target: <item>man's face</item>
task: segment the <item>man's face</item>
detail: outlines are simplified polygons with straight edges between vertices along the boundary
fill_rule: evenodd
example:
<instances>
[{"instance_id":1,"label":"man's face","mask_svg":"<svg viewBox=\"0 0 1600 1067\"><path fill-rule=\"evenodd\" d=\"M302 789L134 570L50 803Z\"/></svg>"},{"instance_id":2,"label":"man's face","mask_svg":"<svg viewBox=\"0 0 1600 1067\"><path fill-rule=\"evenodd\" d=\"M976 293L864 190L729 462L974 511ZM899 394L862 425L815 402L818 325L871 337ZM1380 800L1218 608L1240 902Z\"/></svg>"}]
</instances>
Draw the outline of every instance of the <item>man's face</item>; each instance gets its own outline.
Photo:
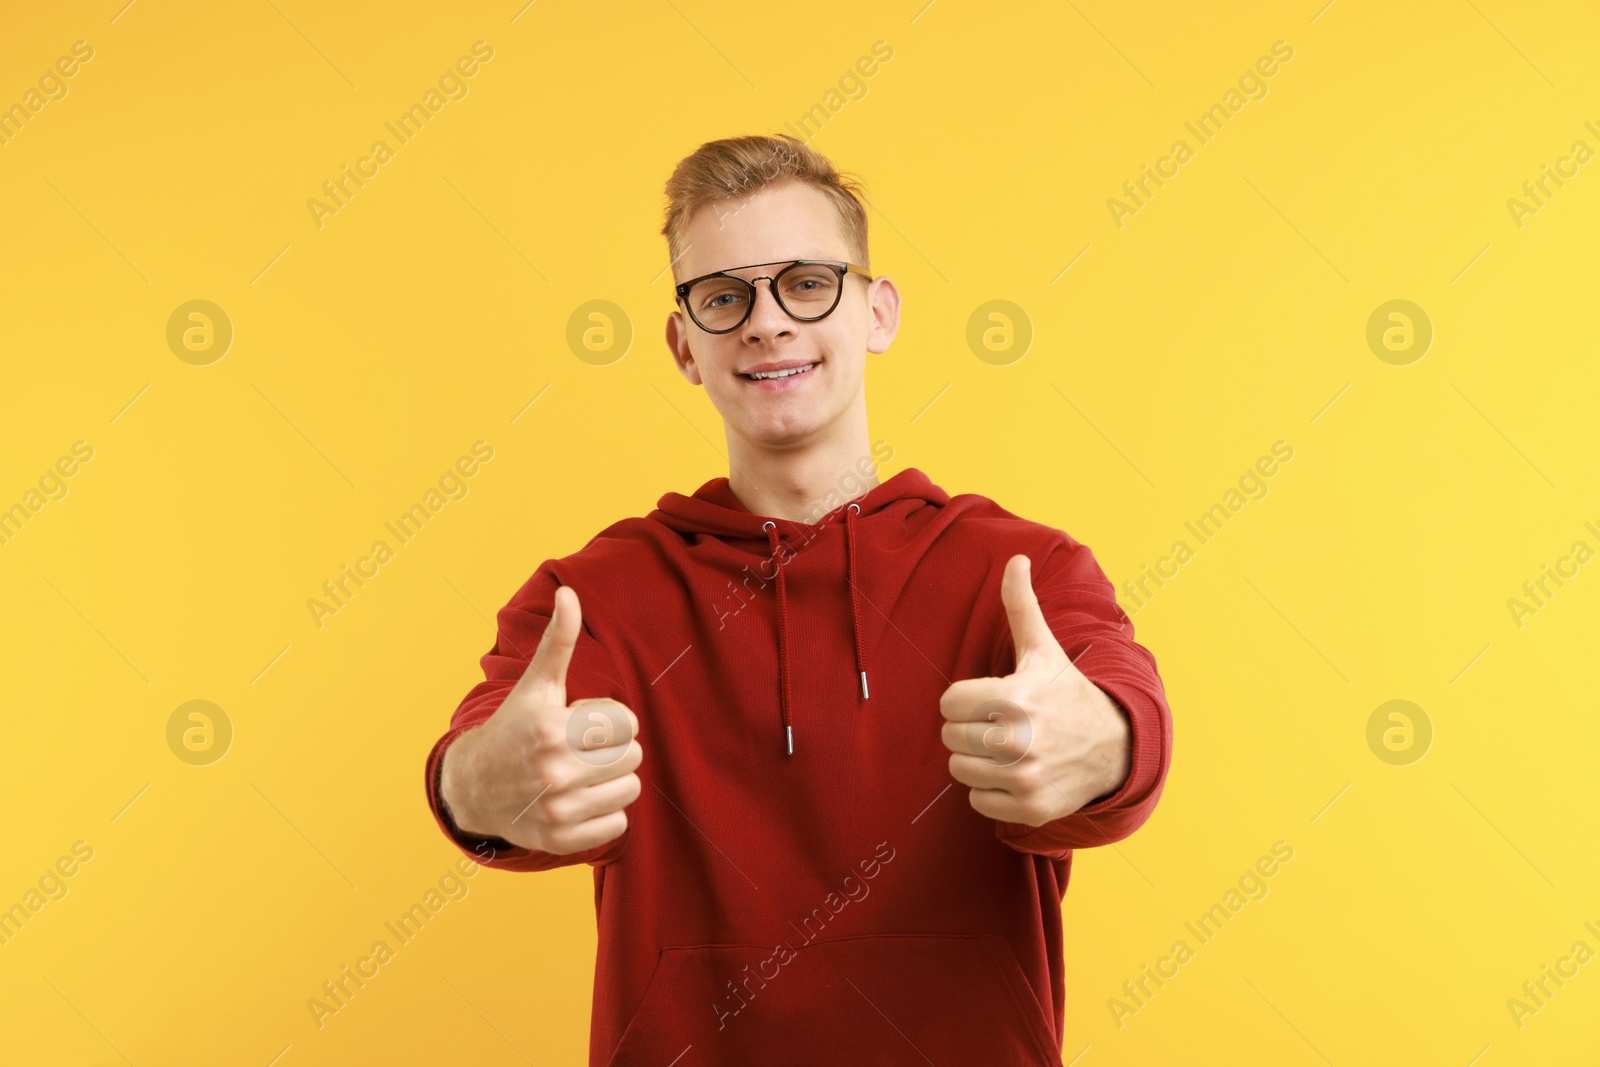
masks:
<instances>
[{"instance_id":1,"label":"man's face","mask_svg":"<svg viewBox=\"0 0 1600 1067\"><path fill-rule=\"evenodd\" d=\"M783 446L814 442L819 436L848 428L845 416L858 406L859 425L864 426L864 371L867 351L884 352L898 329L898 296L888 278L868 280L852 271L845 276L839 305L823 320L805 323L790 317L774 300L766 280L758 281L754 305L745 324L726 334L708 334L683 313L681 306L668 317L666 339L680 370L689 381L704 386L730 432L762 445ZM785 182L743 198L705 205L689 220L686 250L677 265L677 279L686 280L725 269L745 279L774 274L794 259L855 260L847 248L832 206L823 192L803 182ZM755 382L744 376L753 368L813 364L810 370L775 381Z\"/></svg>"}]
</instances>

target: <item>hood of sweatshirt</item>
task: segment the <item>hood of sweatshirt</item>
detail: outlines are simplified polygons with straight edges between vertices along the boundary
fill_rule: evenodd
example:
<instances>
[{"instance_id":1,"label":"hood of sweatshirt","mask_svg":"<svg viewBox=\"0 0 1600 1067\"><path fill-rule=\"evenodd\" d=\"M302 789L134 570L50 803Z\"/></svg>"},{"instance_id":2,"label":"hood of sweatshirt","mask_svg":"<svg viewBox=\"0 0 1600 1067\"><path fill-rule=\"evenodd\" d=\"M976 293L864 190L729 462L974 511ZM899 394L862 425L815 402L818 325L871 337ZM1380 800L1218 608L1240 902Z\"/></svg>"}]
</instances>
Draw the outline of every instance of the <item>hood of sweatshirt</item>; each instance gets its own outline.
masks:
<instances>
[{"instance_id":1,"label":"hood of sweatshirt","mask_svg":"<svg viewBox=\"0 0 1600 1067\"><path fill-rule=\"evenodd\" d=\"M589 1057L591 1066L925 1062L906 1042L941 1063L1061 1063L1065 1002L1062 906L1074 849L1113 844L1136 830L1155 808L1171 756L1171 722L1160 678L1090 550L1061 530L1016 516L982 494L949 494L910 467L852 498L842 491L811 524L752 514L718 476L690 494L666 493L648 514L612 522L575 553L544 561L498 612L494 645L425 764L428 802L441 831L476 865L527 873L586 863L593 871L597 932ZM611 698L639 718L639 790L620 836L585 851L555 854L456 829L438 794L442 755L453 739L492 716L527 669L563 584L577 592L583 624L566 673L567 732L607 728L584 698ZM1129 715L1133 769L1117 791L1040 827L993 820L973 809L970 789L952 777L939 701L956 680L1011 674L1016 660L999 586L1008 559L1021 552L1032 560L1032 582L1046 621L1078 668ZM485 953L549 950L543 909L535 908ZM580 799L569 788L525 808L534 820ZM495 555L520 551L513 537Z\"/></svg>"},{"instance_id":2,"label":"hood of sweatshirt","mask_svg":"<svg viewBox=\"0 0 1600 1067\"><path fill-rule=\"evenodd\" d=\"M865 495L835 505L812 523L755 516L737 499L726 476L707 481L690 497L672 491L663 496L649 518L705 546L707 555L738 571L738 581L729 583L730 600L718 607L722 621L741 610L749 597L770 583L775 585L779 674L775 680L779 714L777 725L786 755L795 752L791 680L790 617L785 567L831 525L842 525L847 565L839 580L848 598L849 614L839 622L850 627L860 702L870 700L869 672L864 645L861 595L858 583L858 525L869 523L910 527L916 525L917 514L927 508L942 508L950 497L917 468L909 468L872 487Z\"/></svg>"}]
</instances>

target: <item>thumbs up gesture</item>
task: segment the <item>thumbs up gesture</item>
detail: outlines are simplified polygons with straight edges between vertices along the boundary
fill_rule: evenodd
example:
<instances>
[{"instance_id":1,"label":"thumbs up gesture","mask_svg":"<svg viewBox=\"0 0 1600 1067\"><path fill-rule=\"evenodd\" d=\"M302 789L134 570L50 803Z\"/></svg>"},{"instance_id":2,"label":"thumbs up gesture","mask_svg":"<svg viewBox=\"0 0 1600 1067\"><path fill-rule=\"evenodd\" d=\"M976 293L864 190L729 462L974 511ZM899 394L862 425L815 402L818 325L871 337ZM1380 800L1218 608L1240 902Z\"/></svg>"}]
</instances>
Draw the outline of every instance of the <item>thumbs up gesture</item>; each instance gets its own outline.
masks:
<instances>
[{"instance_id":1,"label":"thumbs up gesture","mask_svg":"<svg viewBox=\"0 0 1600 1067\"><path fill-rule=\"evenodd\" d=\"M1125 714L1108 695L1078 671L1049 628L1031 584L1031 561L1023 554L1008 559L1000 590L1016 652L1016 670L1008 676L965 679L951 684L940 697L941 739L950 752L949 769L953 778L970 788L969 802L976 811L995 820L1037 826L1072 813L1097 797L1111 794L1126 780L1131 764L1131 727Z\"/></svg>"},{"instance_id":2,"label":"thumbs up gesture","mask_svg":"<svg viewBox=\"0 0 1600 1067\"><path fill-rule=\"evenodd\" d=\"M553 615L525 672L497 710L484 723L459 735L446 749L441 770L441 795L458 827L469 834L500 837L520 847L563 855L594 848L620 837L628 825L624 808L639 797L642 786L635 771L642 761L637 715L618 701L589 697L567 705L566 674L582 626L577 591L564 585L556 590Z\"/></svg>"}]
</instances>

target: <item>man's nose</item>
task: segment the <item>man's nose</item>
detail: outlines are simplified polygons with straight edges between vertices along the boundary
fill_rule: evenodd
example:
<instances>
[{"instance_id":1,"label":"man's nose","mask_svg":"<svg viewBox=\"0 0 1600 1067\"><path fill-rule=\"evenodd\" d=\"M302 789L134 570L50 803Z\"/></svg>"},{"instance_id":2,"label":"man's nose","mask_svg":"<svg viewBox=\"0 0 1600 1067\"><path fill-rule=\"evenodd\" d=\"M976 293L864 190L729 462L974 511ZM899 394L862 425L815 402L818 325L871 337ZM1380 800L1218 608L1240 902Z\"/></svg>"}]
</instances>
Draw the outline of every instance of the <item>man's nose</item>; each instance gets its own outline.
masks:
<instances>
[{"instance_id":1,"label":"man's nose","mask_svg":"<svg viewBox=\"0 0 1600 1067\"><path fill-rule=\"evenodd\" d=\"M793 320L776 300L769 283L765 278L754 280L756 290L750 316L746 323L746 334L758 336L769 336L788 331Z\"/></svg>"}]
</instances>

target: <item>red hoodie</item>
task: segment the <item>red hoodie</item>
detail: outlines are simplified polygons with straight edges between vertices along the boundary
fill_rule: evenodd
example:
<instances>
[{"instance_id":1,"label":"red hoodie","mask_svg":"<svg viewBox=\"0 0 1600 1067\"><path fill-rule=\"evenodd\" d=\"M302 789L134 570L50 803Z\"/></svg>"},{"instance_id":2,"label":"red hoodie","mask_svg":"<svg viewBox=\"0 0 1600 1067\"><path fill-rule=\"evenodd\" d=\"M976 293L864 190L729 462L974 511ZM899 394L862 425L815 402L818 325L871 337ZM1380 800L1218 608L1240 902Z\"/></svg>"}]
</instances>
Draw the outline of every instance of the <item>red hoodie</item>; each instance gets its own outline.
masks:
<instances>
[{"instance_id":1,"label":"red hoodie","mask_svg":"<svg viewBox=\"0 0 1600 1067\"><path fill-rule=\"evenodd\" d=\"M598 932L589 1064L619 1067L841 1062L1060 1065L1064 1018L1062 904L1074 849L1121 841L1150 817L1170 766L1172 720L1153 656L1141 646L1089 549L1061 531L1015 516L980 494L950 496L910 467L812 525L751 515L719 476L688 497L668 492L649 516L615 522L573 555L545 561L498 615L498 641L481 661L486 678L466 695L426 761L426 795L442 830L472 859L508 871L539 871L584 861L593 866ZM567 698L614 697L638 715L642 789L619 839L584 852L556 856L462 833L450 823L437 794L440 756L456 735L490 717L522 674L552 613L554 590L564 583L579 593L583 624L568 671ZM939 697L954 680L1011 674L1016 661L999 586L1007 559L1020 552L1031 557L1034 588L1053 633L1079 669L1128 712L1132 741L1131 775L1118 790L1040 828L996 821L977 813L949 771Z\"/></svg>"}]
</instances>

